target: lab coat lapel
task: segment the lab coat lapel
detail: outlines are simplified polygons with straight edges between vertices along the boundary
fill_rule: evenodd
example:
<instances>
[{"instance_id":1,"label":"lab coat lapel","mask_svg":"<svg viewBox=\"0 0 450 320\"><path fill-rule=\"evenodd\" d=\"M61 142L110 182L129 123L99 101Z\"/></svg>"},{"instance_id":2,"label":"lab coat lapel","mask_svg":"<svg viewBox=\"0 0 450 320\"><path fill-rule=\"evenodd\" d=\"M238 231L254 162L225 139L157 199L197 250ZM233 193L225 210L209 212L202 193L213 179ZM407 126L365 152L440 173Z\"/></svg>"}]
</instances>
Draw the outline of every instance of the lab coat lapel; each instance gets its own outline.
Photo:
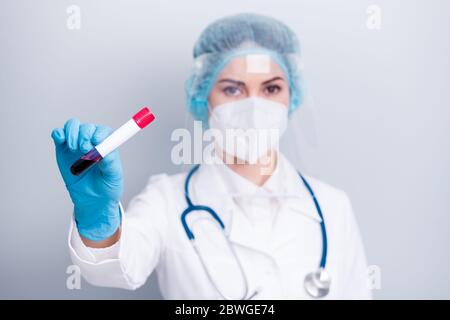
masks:
<instances>
[{"instance_id":1,"label":"lab coat lapel","mask_svg":"<svg viewBox=\"0 0 450 320\"><path fill-rule=\"evenodd\" d=\"M285 183L283 184L284 190L281 191L287 196L280 198L280 204L277 217L273 229L273 237L270 245L272 253L277 254L286 251L282 248L287 248L292 245L299 242L297 241L304 236L305 231L312 225L319 224L321 221L314 204L313 199L303 183L296 169L282 156L281 161L283 162L282 169L282 178Z\"/></svg>"},{"instance_id":2,"label":"lab coat lapel","mask_svg":"<svg viewBox=\"0 0 450 320\"><path fill-rule=\"evenodd\" d=\"M195 184L193 196L192 198L195 204L207 205L214 209L225 225L225 232L231 243L237 244L255 250L265 252L264 248L261 248L261 242L253 236L252 227L250 223L241 210L235 203L226 186L216 171L214 166L218 165L209 165L203 164L199 169L197 177L193 180L193 184Z\"/></svg>"},{"instance_id":3,"label":"lab coat lapel","mask_svg":"<svg viewBox=\"0 0 450 320\"><path fill-rule=\"evenodd\" d=\"M281 200L283 206L291 212L296 214L300 214L315 220L320 224L321 220L318 214L312 197L300 177L299 173L285 157L281 154L280 160L282 163L282 171L283 181L285 181L283 193L289 196L285 200ZM308 180L305 176L304 178Z\"/></svg>"},{"instance_id":4,"label":"lab coat lapel","mask_svg":"<svg viewBox=\"0 0 450 320\"><path fill-rule=\"evenodd\" d=\"M289 242L295 232L294 228L298 227L298 223L302 221L299 217L299 215L320 223L321 219L318 215L312 198L308 191L305 187L296 170L284 157L281 157L282 172L281 172L284 183L284 190L280 190L280 204L277 216L274 220L274 234L273 241L269 247L257 238L252 231L252 225L245 215L230 196L226 186L218 174L215 167L220 164L202 164L197 174L193 179L191 197L194 203L208 206L214 209L225 225L225 232L231 242L267 254L285 243Z\"/></svg>"}]
</instances>

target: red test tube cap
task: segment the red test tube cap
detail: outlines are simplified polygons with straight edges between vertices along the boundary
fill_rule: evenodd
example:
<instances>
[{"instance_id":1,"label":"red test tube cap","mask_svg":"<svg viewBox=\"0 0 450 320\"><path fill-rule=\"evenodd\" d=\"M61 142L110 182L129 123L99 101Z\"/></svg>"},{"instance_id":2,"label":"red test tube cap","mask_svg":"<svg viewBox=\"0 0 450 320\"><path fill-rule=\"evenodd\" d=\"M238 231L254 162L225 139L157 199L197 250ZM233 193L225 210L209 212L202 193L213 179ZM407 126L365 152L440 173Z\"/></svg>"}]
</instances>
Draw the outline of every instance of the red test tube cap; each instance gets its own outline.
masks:
<instances>
[{"instance_id":1,"label":"red test tube cap","mask_svg":"<svg viewBox=\"0 0 450 320\"><path fill-rule=\"evenodd\" d=\"M139 111L132 117L133 119L140 128L143 129L155 119L155 117L148 107L144 107Z\"/></svg>"}]
</instances>

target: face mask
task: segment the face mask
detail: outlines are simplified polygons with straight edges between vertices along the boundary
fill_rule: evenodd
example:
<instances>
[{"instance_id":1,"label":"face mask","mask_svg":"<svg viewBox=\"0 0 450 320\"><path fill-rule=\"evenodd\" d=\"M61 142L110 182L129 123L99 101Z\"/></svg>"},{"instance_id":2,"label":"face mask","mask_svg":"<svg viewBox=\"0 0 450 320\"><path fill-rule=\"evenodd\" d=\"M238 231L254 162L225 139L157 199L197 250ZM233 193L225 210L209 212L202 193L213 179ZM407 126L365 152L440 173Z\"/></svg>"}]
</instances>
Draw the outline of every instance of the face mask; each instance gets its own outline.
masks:
<instances>
[{"instance_id":1,"label":"face mask","mask_svg":"<svg viewBox=\"0 0 450 320\"><path fill-rule=\"evenodd\" d=\"M229 155L234 156L248 163L254 163L269 151L278 147L279 141L287 126L288 114L288 107L280 103L257 97L252 97L216 106L211 112L209 120L209 128L216 130L221 134L215 135L216 147L224 151Z\"/></svg>"}]
</instances>

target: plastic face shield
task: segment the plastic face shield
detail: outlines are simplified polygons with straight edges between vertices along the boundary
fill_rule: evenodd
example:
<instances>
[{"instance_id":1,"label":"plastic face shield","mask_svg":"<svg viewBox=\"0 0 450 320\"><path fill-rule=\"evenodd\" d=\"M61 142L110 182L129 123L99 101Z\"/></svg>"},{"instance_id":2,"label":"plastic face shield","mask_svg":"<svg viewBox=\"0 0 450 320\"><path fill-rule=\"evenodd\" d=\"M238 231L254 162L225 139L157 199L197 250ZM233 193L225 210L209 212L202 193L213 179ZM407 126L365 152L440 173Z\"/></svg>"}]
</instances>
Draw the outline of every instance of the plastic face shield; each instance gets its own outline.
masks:
<instances>
[{"instance_id":1,"label":"plastic face shield","mask_svg":"<svg viewBox=\"0 0 450 320\"><path fill-rule=\"evenodd\" d=\"M310 92L304 80L305 76L303 64L299 56L294 54L281 56L268 50L256 48L245 48L230 55L225 59L218 61L219 57L212 54L205 54L195 59L193 74L188 83L187 90L197 91L191 95L195 101L192 114L188 114L186 118L186 126L194 136L194 127L201 128L203 136L201 149L205 151L208 156L191 156L192 162L183 164L202 163L210 155L213 148L209 143L215 139L215 134L208 133L210 120L214 115L214 107L211 103L211 92L217 93L216 83L221 76L223 70L227 69L227 77L244 83L239 94L234 97L231 95L221 100L219 104L255 97L279 102L275 96L268 96L263 93L263 82L272 78L276 74L281 70L284 77L285 89L289 90L289 102L286 106L288 113L288 125L279 142L277 152L282 152L295 166L300 168L302 163L301 150L317 146L316 121L316 113L314 109ZM235 59L241 60L231 68L226 68ZM199 148L197 142L196 147L192 147L192 153L197 152ZM277 65L278 72L274 72L274 65ZM193 120L202 121L197 123L193 125ZM245 83L249 78L252 83ZM214 64L215 68L210 67Z\"/></svg>"}]
</instances>

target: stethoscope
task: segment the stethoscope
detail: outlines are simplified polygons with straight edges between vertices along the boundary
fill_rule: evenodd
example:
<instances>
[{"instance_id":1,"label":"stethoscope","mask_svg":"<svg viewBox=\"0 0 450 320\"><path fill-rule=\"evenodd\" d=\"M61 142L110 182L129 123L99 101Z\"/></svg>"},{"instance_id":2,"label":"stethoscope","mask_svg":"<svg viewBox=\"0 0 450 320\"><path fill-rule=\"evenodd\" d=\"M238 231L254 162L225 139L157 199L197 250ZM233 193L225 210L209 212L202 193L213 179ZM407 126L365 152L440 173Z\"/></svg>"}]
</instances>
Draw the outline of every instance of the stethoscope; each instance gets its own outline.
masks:
<instances>
[{"instance_id":1,"label":"stethoscope","mask_svg":"<svg viewBox=\"0 0 450 320\"><path fill-rule=\"evenodd\" d=\"M307 274L304 280L304 288L309 295L314 298L321 298L325 296L329 293L331 281L330 277L326 270L327 248L327 236L324 219L322 213L319 203L311 187L304 177L299 172L299 176L314 202L318 214L320 218L320 223L322 238L322 253L320 263L317 270ZM189 191L189 185L193 174L199 169L200 165L196 165L189 171L184 184L184 191L187 207L181 215L181 222L188 238L190 240L208 278L215 288L224 299L232 300L233 299L222 294L207 267L196 245L194 235L187 223L187 218L188 214L197 211L207 212L218 224L224 232L225 225L215 211L211 207L200 205L195 205L190 198ZM249 295L249 284L242 265L229 239L225 236L229 249L236 261L241 275L244 281L244 293L240 300L249 300L258 294L257 289Z\"/></svg>"}]
</instances>

